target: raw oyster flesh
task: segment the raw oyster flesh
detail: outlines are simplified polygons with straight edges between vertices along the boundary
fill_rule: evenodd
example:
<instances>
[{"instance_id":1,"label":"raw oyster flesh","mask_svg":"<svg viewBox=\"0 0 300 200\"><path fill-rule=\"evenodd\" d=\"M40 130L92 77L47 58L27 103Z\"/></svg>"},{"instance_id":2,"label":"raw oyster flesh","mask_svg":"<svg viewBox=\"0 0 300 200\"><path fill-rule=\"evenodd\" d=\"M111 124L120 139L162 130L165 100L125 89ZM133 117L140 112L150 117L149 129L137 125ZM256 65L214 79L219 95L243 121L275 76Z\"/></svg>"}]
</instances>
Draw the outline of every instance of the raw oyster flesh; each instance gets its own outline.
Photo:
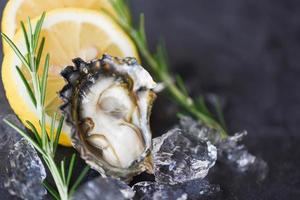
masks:
<instances>
[{"instance_id":1,"label":"raw oyster flesh","mask_svg":"<svg viewBox=\"0 0 300 200\"><path fill-rule=\"evenodd\" d=\"M149 125L152 104L156 96L153 90L156 85L149 73L132 58L125 58L123 59L104 55L102 59L86 62L79 58L73 60L74 66L68 66L61 72L67 83L60 93L60 95L64 102L61 109L66 118L67 124L71 126L71 137L73 145L79 152L84 160L93 168L102 174L120 178L125 180L145 170L152 171L151 148L151 133Z\"/></svg>"}]
</instances>

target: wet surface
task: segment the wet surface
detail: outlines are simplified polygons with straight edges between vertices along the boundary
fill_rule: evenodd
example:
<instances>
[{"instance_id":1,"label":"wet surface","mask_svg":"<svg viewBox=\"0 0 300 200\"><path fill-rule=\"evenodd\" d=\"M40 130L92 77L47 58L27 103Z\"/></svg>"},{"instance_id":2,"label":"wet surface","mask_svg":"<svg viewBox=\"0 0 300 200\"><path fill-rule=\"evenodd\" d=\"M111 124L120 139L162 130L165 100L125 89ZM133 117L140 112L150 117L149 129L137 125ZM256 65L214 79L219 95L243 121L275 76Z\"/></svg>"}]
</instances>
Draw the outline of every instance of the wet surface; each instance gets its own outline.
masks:
<instances>
[{"instance_id":1,"label":"wet surface","mask_svg":"<svg viewBox=\"0 0 300 200\"><path fill-rule=\"evenodd\" d=\"M160 0L144 1L133 0L133 12L144 11L146 18L146 26L151 48L161 36L165 38L173 73L181 74L193 96L201 94L214 93L225 99L225 118L231 133L246 129L249 133L245 142L250 152L263 158L267 161L270 169L269 174L264 182L257 182L250 176L243 176L234 174L219 163L213 168L213 172L209 174L210 183L221 185L220 199L298 199L300 195L300 149L299 145L300 139L300 95L299 91L300 87L300 37L300 2L296 0L288 0L284 1L276 0L236 0L220 1L192 0L188 1L172 0L158 1ZM162 94L158 98L154 108L152 119L153 132L155 136L161 135L178 121L175 116L178 107L170 102L166 95ZM0 113L12 113L5 98L1 82L0 93ZM60 148L60 156L69 156L72 150ZM1 9L5 3L1 0Z\"/></svg>"}]
</instances>

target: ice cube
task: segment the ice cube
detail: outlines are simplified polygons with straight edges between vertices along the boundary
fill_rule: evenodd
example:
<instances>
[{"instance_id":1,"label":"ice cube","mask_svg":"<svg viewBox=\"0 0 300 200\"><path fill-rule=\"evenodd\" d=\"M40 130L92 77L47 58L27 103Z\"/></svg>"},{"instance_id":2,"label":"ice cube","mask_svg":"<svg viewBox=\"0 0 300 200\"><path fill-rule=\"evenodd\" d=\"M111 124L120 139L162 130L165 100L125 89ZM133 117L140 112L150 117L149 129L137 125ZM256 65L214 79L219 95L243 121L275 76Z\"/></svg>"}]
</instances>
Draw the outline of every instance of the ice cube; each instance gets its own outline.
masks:
<instances>
[{"instance_id":1,"label":"ice cube","mask_svg":"<svg viewBox=\"0 0 300 200\"><path fill-rule=\"evenodd\" d=\"M116 179L111 178L107 177L108 178L102 177L98 177L84 184L77 190L72 199L75 200L100 200L98 199L105 200L117 200L132 199L135 193L134 192L130 187L123 182Z\"/></svg>"},{"instance_id":2,"label":"ice cube","mask_svg":"<svg viewBox=\"0 0 300 200\"><path fill-rule=\"evenodd\" d=\"M12 196L13 195L17 196L23 199L28 199L33 200L42 199L45 194L47 193L41 183L45 179L46 175L45 169L37 153L31 144L30 144L23 138L12 128L2 121L4 118L14 123L20 127L24 128L15 115L9 115L5 116L1 115L0 118L0 148L1 156L0 154L1 164L1 174L3 174L3 180L4 186Z\"/></svg>"},{"instance_id":3,"label":"ice cube","mask_svg":"<svg viewBox=\"0 0 300 200\"><path fill-rule=\"evenodd\" d=\"M208 141L197 139L191 135L183 134L181 130L177 128L174 128L163 135L157 138L153 138L153 150L154 170L155 180L160 183L173 184L179 183L195 179L204 178L207 174L210 168L214 165L217 158L217 154L216 147Z\"/></svg>"},{"instance_id":4,"label":"ice cube","mask_svg":"<svg viewBox=\"0 0 300 200\"><path fill-rule=\"evenodd\" d=\"M10 114L8 115L0 115L0 148L3 150L9 150L5 147L9 147L11 146L22 138L23 137L12 128L3 121L5 119L6 119L12 122L21 127L23 127L23 126L15 115Z\"/></svg>"},{"instance_id":5,"label":"ice cube","mask_svg":"<svg viewBox=\"0 0 300 200\"><path fill-rule=\"evenodd\" d=\"M229 165L230 168L238 172L245 173L243 172L251 173L256 176L257 180L264 180L268 172L268 166L266 162L264 160L249 153L245 145L241 144L242 139L247 135L247 134L246 130L242 132L236 133L236 134L225 139L218 144L218 152L219 160Z\"/></svg>"},{"instance_id":6,"label":"ice cube","mask_svg":"<svg viewBox=\"0 0 300 200\"><path fill-rule=\"evenodd\" d=\"M148 181L140 182L134 185L133 188L136 192L134 199L139 200L137 199L150 200L175 200L198 199L202 199L206 197L210 197L216 195L220 191L220 187L216 185L212 185L206 180L197 179L197 180L188 181L186 182L173 185L157 183L158 182L152 182Z\"/></svg>"},{"instance_id":7,"label":"ice cube","mask_svg":"<svg viewBox=\"0 0 300 200\"><path fill-rule=\"evenodd\" d=\"M220 133L216 130L205 125L200 122L199 122L188 116L181 116L180 119L179 128L181 128L184 133L195 137L199 140L202 140L209 141L214 144L216 144L220 142L222 140L221 137Z\"/></svg>"}]
</instances>

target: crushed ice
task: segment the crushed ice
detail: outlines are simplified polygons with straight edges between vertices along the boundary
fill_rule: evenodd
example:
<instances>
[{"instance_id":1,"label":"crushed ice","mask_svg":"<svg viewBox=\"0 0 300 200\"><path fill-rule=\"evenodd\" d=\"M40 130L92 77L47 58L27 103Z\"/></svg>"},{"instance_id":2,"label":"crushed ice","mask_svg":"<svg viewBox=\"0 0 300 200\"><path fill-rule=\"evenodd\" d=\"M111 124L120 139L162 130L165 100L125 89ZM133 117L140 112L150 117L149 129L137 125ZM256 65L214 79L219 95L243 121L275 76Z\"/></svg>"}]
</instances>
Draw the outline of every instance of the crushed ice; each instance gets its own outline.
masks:
<instances>
[{"instance_id":1,"label":"crushed ice","mask_svg":"<svg viewBox=\"0 0 300 200\"><path fill-rule=\"evenodd\" d=\"M98 177L84 184L77 190L72 199L75 200L99 200L99 196L101 200L121 200L132 199L135 193L130 187L123 182L120 181L116 179L110 178Z\"/></svg>"},{"instance_id":2,"label":"crushed ice","mask_svg":"<svg viewBox=\"0 0 300 200\"><path fill-rule=\"evenodd\" d=\"M202 199L206 197L212 197L220 191L220 187L216 185L212 185L206 180L197 179L197 180L188 181L183 183L179 183L175 185L163 184L155 182L146 181L135 184L132 188L137 192L134 199L153 200L175 200L198 199Z\"/></svg>"},{"instance_id":3,"label":"crushed ice","mask_svg":"<svg viewBox=\"0 0 300 200\"><path fill-rule=\"evenodd\" d=\"M261 158L255 156L249 152L245 145L241 143L243 138L247 135L246 131L239 132L232 136L222 139L217 131L206 126L192 119L191 117L183 116L180 120L180 127L186 134L195 136L196 138L203 139L210 141L217 147L218 153L218 161L227 164L230 168L236 172L241 173L253 173L257 178L257 180L263 180L266 176L268 172L268 166L266 162Z\"/></svg>"}]
</instances>

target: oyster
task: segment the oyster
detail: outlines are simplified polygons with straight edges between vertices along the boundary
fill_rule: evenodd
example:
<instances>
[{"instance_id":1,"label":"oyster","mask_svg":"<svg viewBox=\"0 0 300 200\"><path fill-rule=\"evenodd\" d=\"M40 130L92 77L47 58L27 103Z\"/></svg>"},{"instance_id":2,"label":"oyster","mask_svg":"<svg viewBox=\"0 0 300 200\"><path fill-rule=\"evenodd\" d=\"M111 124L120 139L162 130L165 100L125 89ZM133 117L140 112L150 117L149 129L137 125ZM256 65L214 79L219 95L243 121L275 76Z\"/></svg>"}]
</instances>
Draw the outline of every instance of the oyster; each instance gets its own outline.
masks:
<instances>
[{"instance_id":1,"label":"oyster","mask_svg":"<svg viewBox=\"0 0 300 200\"><path fill-rule=\"evenodd\" d=\"M152 78L146 70L138 64L134 58L125 58L123 59L104 55L102 59L86 62L79 58L73 60L74 66L67 66L61 73L67 83L59 94L65 103L60 107L66 119L67 124L71 127L71 137L73 146L80 154L83 159L93 168L105 176L110 176L126 180L146 170L152 172L151 145L151 133L149 125L149 120L152 104L156 96L153 90L156 85Z\"/></svg>"}]
</instances>

